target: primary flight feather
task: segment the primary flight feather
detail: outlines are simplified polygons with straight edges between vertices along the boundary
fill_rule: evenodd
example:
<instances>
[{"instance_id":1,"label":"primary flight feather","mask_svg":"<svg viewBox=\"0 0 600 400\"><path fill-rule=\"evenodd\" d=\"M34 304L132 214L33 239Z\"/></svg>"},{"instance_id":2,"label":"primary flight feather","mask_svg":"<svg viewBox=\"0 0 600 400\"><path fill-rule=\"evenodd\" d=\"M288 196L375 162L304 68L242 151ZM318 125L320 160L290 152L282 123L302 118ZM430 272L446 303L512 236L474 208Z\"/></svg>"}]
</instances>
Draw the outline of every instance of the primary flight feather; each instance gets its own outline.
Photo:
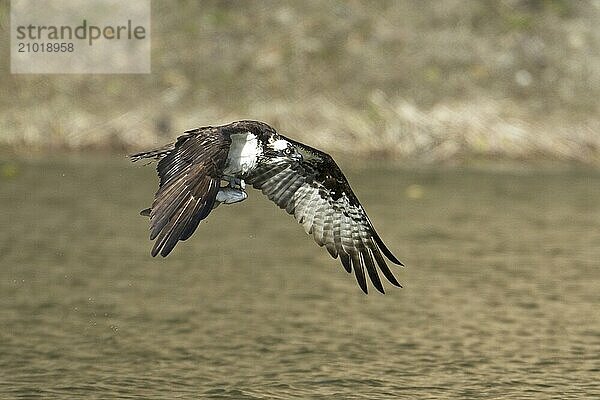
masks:
<instances>
[{"instance_id":1,"label":"primary flight feather","mask_svg":"<svg viewBox=\"0 0 600 400\"><path fill-rule=\"evenodd\" d=\"M295 218L320 246L324 246L333 258L339 257L347 273L353 272L360 287L367 294L367 276L378 291L385 293L377 268L395 286L401 287L386 263L386 258L394 264L403 265L383 243L340 169L328 154L280 135L267 124L256 121L238 121L223 126L205 127L187 131L173 143L159 149L131 155L133 161L150 158L158 160L159 187L151 207L141 212L150 217L150 239L155 241L151 254L167 256L179 241L188 239L211 210L222 203L230 204L246 200L245 183L250 184ZM220 186L223 181L229 182L228 186Z\"/></svg>"}]
</instances>

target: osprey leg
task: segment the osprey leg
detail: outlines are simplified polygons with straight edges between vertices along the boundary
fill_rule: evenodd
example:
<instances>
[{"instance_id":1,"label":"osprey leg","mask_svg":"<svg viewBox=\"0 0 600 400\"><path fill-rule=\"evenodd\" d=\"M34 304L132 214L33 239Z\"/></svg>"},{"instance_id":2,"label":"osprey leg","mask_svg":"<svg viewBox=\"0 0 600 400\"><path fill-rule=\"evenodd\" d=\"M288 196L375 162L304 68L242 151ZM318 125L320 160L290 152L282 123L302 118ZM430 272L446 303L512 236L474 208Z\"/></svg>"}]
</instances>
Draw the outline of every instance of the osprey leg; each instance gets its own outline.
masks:
<instances>
[{"instance_id":1,"label":"osprey leg","mask_svg":"<svg viewBox=\"0 0 600 400\"><path fill-rule=\"evenodd\" d=\"M244 190L246 185L244 181L242 179L230 176L224 176L223 179L227 181L228 181L228 187Z\"/></svg>"}]
</instances>

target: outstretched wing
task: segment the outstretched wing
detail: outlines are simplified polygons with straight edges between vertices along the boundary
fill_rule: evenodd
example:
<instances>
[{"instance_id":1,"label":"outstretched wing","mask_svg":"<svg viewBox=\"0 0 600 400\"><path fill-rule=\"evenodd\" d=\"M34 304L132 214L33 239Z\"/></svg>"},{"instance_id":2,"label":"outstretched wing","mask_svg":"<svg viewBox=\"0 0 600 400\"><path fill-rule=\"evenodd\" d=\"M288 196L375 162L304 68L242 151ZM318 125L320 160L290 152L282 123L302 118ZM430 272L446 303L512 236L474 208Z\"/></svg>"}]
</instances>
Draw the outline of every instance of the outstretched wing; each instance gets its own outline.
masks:
<instances>
[{"instance_id":1,"label":"outstretched wing","mask_svg":"<svg viewBox=\"0 0 600 400\"><path fill-rule=\"evenodd\" d=\"M229 137L221 134L217 128L209 127L188 131L173 144L157 150L131 155L133 161L145 158L159 158L157 169L160 180L159 187L150 210L150 240L157 239L152 250L152 256L159 254L166 257L179 241L188 239L196 229L201 220L207 217L213 207L221 183L221 172L225 163L231 141Z\"/></svg>"},{"instance_id":2,"label":"outstretched wing","mask_svg":"<svg viewBox=\"0 0 600 400\"><path fill-rule=\"evenodd\" d=\"M401 286L387 265L383 255L395 264L403 265L385 245L375 230L364 209L351 189L346 178L333 159L325 153L286 138L302 156L302 162L290 157L277 157L262 163L246 181L259 189L270 199L294 217L314 239L319 246L325 246L333 258L339 257L348 274L353 270L360 288L367 294L366 271L373 285L383 294L384 288L375 265L394 286Z\"/></svg>"}]
</instances>

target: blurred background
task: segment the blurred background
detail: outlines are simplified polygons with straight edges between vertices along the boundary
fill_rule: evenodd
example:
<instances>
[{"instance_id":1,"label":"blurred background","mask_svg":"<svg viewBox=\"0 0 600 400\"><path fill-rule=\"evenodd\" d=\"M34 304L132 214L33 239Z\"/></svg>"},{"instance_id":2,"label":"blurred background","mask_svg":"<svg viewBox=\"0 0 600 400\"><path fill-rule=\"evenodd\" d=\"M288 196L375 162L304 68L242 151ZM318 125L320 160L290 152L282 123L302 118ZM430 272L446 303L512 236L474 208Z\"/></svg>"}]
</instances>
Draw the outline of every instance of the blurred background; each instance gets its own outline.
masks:
<instances>
[{"instance_id":1,"label":"blurred background","mask_svg":"<svg viewBox=\"0 0 600 400\"><path fill-rule=\"evenodd\" d=\"M152 74L142 75L10 75L8 39L0 41L0 380L0 398L402 399L548 399L600 398L600 169L600 1L534 0L465 1L152 1ZM391 267L404 288L386 287L387 295L363 294L341 265L313 242L296 223L254 189L245 202L215 209L188 241L180 242L168 258L151 258L147 219L138 212L150 205L158 183L153 165L131 164L125 154L166 144L187 129L246 118L264 120L285 135L333 153L386 245L407 267ZM9 24L9 2L0 0L0 33L6 38Z\"/></svg>"},{"instance_id":2,"label":"blurred background","mask_svg":"<svg viewBox=\"0 0 600 400\"><path fill-rule=\"evenodd\" d=\"M432 162L475 158L556 159L597 163L600 145L600 28L600 4L597 0L407 1L282 1L164 1L152 1L152 73L148 75L10 75L8 61L0 64L0 145L18 150L94 149L133 150L161 143L191 128L246 118L264 120L291 136L330 151ZM0 2L0 30L8 31L9 2ZM0 52L7 61L9 41L0 42Z\"/></svg>"}]
</instances>

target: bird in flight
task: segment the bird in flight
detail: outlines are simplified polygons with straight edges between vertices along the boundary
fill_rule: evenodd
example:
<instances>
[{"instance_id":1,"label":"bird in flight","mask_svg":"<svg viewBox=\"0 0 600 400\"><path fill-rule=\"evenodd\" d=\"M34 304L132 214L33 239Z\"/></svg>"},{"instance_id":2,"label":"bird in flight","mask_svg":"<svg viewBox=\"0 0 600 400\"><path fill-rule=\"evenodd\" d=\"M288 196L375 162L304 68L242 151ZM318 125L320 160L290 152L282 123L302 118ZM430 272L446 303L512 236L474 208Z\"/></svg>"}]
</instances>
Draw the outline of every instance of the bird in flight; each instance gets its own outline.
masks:
<instances>
[{"instance_id":1,"label":"bird in flight","mask_svg":"<svg viewBox=\"0 0 600 400\"><path fill-rule=\"evenodd\" d=\"M159 187L151 207L142 211L141 215L150 216L150 239L155 241L151 254L166 257L179 241L185 241L193 234L199 224L217 205L241 202L247 198L246 183L258 189L282 209L291 214L319 246L324 246L333 258L339 257L343 266L349 274L353 271L361 290L368 294L366 275L379 292L385 293L377 268L395 286L402 287L389 268L384 257L395 264L403 266L382 241L344 175L330 155L279 134L269 125L257 121L243 120L220 126L209 126L187 131L174 142L158 149L131 155L131 160L158 159Z\"/></svg>"}]
</instances>

